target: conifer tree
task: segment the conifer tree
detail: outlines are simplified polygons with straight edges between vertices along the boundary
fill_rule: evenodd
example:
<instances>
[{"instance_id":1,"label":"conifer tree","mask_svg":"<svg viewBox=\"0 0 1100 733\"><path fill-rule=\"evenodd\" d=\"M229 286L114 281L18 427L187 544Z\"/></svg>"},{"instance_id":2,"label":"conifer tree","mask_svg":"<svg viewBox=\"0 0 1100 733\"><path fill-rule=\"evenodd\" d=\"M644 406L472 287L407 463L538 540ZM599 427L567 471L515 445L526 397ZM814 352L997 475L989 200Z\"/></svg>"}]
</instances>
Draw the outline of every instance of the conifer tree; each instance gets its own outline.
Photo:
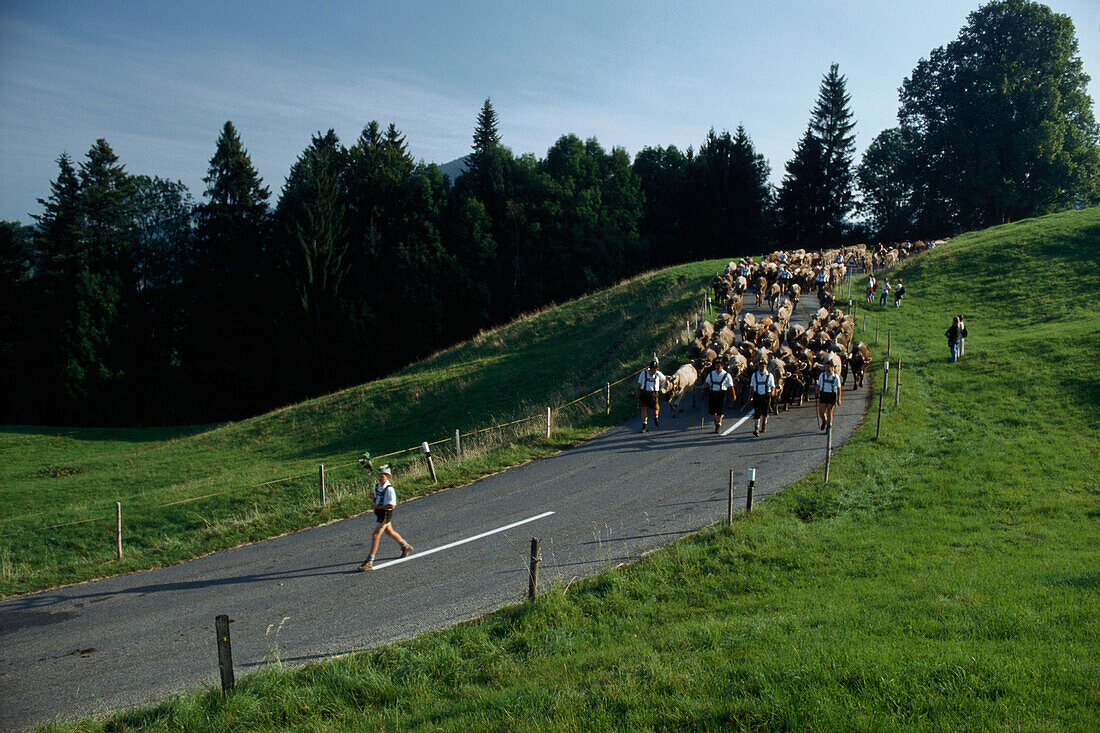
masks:
<instances>
[{"instance_id":1,"label":"conifer tree","mask_svg":"<svg viewBox=\"0 0 1100 733\"><path fill-rule=\"evenodd\" d=\"M849 107L850 97L846 91L846 78L838 73L838 64L832 64L822 82L809 125L796 151L795 156L787 165L787 171L777 200L780 231L788 246L818 247L835 245L843 235L854 198L852 162L854 143L852 113Z\"/></svg>"},{"instance_id":2,"label":"conifer tree","mask_svg":"<svg viewBox=\"0 0 1100 733\"><path fill-rule=\"evenodd\" d=\"M823 80L810 125L821 145L824 162L824 229L823 234L825 241L836 241L843 233L845 222L853 204L853 174L852 165L855 148L855 136L850 134L855 125L850 107L850 96L846 91L846 77L839 74L838 65L833 63Z\"/></svg>"}]
</instances>

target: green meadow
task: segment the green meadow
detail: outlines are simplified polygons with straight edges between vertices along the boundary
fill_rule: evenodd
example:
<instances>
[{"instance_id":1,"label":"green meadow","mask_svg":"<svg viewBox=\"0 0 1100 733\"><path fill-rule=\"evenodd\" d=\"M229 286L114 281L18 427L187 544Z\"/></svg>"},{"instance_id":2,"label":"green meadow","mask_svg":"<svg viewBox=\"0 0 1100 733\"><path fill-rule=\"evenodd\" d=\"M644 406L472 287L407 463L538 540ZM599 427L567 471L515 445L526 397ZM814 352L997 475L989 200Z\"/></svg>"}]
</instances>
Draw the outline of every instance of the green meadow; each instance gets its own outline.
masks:
<instances>
[{"instance_id":1,"label":"green meadow","mask_svg":"<svg viewBox=\"0 0 1100 733\"><path fill-rule=\"evenodd\" d=\"M890 276L907 282L903 308L861 304L856 312L880 328L873 384L881 390L886 332L891 336L891 369L880 438L875 440L875 410L834 458L828 485L819 471L786 489L731 526L715 526L628 565L447 630L349 656L291 669L280 665L276 646L267 669L244 678L230 695L215 690L180 696L155 707L57 728L65 730L325 730L765 730L1094 731L1100 728L1100 487L1097 367L1100 362L1100 208L1024 221L966 235L899 266ZM964 361L950 365L943 333L955 313L967 314L969 333ZM892 405L898 360L903 370L899 405Z\"/></svg>"},{"instance_id":2,"label":"green meadow","mask_svg":"<svg viewBox=\"0 0 1100 733\"><path fill-rule=\"evenodd\" d=\"M611 415L606 414L604 386L636 371L652 352L667 353L684 336L683 319L698 311L708 279L724 262L701 262L642 275L616 287L515 321L382 379L236 423L201 427L134 429L89 429L0 426L0 597L174 562L370 510L369 482L355 461L365 450L395 465L406 497L456 485L574 444L617 422L632 411L630 379L613 386ZM387 456L425 441L435 442L439 484L432 484L419 449ZM122 503L124 559L116 559L115 502ZM326 465L326 504L319 504L318 466ZM455 461L454 430L462 431L463 462ZM554 407L552 437L546 438L546 406ZM598 394L557 409L595 390Z\"/></svg>"}]
</instances>

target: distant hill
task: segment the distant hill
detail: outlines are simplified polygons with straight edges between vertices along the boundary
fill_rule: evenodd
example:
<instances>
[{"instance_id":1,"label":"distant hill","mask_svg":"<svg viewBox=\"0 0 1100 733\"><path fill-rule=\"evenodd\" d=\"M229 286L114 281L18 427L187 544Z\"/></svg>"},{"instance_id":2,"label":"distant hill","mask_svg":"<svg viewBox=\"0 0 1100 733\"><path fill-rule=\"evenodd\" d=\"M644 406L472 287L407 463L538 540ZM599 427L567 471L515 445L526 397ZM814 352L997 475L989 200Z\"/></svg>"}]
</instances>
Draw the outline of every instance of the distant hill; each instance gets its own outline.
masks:
<instances>
[{"instance_id":1,"label":"distant hill","mask_svg":"<svg viewBox=\"0 0 1100 733\"><path fill-rule=\"evenodd\" d=\"M466 169L467 163L469 156L464 156L444 164L439 165L440 170L454 182Z\"/></svg>"}]
</instances>

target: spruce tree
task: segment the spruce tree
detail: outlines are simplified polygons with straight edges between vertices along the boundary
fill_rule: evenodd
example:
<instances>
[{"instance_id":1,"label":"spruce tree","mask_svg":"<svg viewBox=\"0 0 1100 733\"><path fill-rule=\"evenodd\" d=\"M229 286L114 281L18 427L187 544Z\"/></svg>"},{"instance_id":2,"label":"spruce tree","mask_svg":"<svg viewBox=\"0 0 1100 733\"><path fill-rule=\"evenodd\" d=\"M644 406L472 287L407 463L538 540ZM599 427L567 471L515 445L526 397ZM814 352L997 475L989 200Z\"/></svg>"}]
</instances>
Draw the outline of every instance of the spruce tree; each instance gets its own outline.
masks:
<instances>
[{"instance_id":1,"label":"spruce tree","mask_svg":"<svg viewBox=\"0 0 1100 733\"><path fill-rule=\"evenodd\" d=\"M223 419L253 412L270 399L270 386L263 379L273 373L266 365L266 355L278 339L270 312L278 264L269 251L271 232L267 202L271 191L264 186L232 122L225 122L206 174L206 202L197 209L198 230L187 284L189 327L184 349L187 368L199 399L194 402L201 414L196 419Z\"/></svg>"},{"instance_id":2,"label":"spruce tree","mask_svg":"<svg viewBox=\"0 0 1100 733\"><path fill-rule=\"evenodd\" d=\"M824 229L822 233L825 241L836 241L843 233L846 219L853 206L853 174L852 165L855 148L855 136L850 134L855 125L850 107L850 96L846 91L846 77L839 74L838 65L833 63L823 80L810 125L821 145L824 164Z\"/></svg>"},{"instance_id":3,"label":"spruce tree","mask_svg":"<svg viewBox=\"0 0 1100 733\"><path fill-rule=\"evenodd\" d=\"M832 64L822 82L809 125L787 170L777 201L780 230L788 247L819 247L835 245L845 232L847 217L854 201L852 161L854 153L854 136L850 134L855 125L849 105L850 97L846 91L846 78L838 73L838 64Z\"/></svg>"}]
</instances>

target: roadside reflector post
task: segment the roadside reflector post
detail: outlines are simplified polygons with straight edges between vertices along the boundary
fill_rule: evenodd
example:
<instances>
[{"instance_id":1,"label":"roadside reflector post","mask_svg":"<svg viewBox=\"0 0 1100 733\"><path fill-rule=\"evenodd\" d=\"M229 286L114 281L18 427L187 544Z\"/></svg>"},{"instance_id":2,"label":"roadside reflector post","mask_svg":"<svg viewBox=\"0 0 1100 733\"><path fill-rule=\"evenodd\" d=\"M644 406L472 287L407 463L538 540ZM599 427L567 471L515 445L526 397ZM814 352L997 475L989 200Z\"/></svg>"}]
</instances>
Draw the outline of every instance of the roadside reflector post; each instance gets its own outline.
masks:
<instances>
[{"instance_id":1,"label":"roadside reflector post","mask_svg":"<svg viewBox=\"0 0 1100 733\"><path fill-rule=\"evenodd\" d=\"M751 514L753 493L756 475L756 468L752 468L748 470L748 480L746 502L746 514Z\"/></svg>"},{"instance_id":2,"label":"roadside reflector post","mask_svg":"<svg viewBox=\"0 0 1100 733\"><path fill-rule=\"evenodd\" d=\"M528 595L528 599L535 599L537 595L538 573L538 565L541 561L540 550L540 541L532 537L531 542L529 572Z\"/></svg>"},{"instance_id":3,"label":"roadside reflector post","mask_svg":"<svg viewBox=\"0 0 1100 733\"><path fill-rule=\"evenodd\" d=\"M733 504L734 488L733 479L734 473L732 468L729 472L728 494L727 525L732 525L733 517Z\"/></svg>"},{"instance_id":4,"label":"roadside reflector post","mask_svg":"<svg viewBox=\"0 0 1100 733\"><path fill-rule=\"evenodd\" d=\"M895 399L894 406L898 408L900 395L901 371L901 362L899 358L897 362L897 370L895 376Z\"/></svg>"},{"instance_id":5,"label":"roadside reflector post","mask_svg":"<svg viewBox=\"0 0 1100 733\"><path fill-rule=\"evenodd\" d=\"M879 343L879 326L876 321L875 327L876 325L875 336L875 345L877 346Z\"/></svg>"},{"instance_id":6,"label":"roadside reflector post","mask_svg":"<svg viewBox=\"0 0 1100 733\"><path fill-rule=\"evenodd\" d=\"M319 494L318 494L320 505L325 506L326 502L325 473L324 464L319 464L318 478L319 482L318 487Z\"/></svg>"},{"instance_id":7,"label":"roadside reflector post","mask_svg":"<svg viewBox=\"0 0 1100 733\"><path fill-rule=\"evenodd\" d=\"M229 627L230 619L225 614L216 616L216 632L219 668L223 693L233 689L235 684L234 677Z\"/></svg>"},{"instance_id":8,"label":"roadside reflector post","mask_svg":"<svg viewBox=\"0 0 1100 733\"><path fill-rule=\"evenodd\" d=\"M610 384L609 381L606 385L605 399L606 401L606 414L610 415L611 400L610 391Z\"/></svg>"},{"instance_id":9,"label":"roadside reflector post","mask_svg":"<svg viewBox=\"0 0 1100 733\"><path fill-rule=\"evenodd\" d=\"M422 443L422 447L433 483L438 483L438 481L433 459L430 451L430 447L426 441Z\"/></svg>"},{"instance_id":10,"label":"roadside reflector post","mask_svg":"<svg viewBox=\"0 0 1100 733\"><path fill-rule=\"evenodd\" d=\"M824 483L828 483L830 472L830 466L832 447L832 426L831 424L826 427L826 452L824 476Z\"/></svg>"},{"instance_id":11,"label":"roadside reflector post","mask_svg":"<svg viewBox=\"0 0 1100 733\"><path fill-rule=\"evenodd\" d=\"M551 436L551 422L552 418L551 413L551 408L548 406L546 409L546 436L549 440Z\"/></svg>"},{"instance_id":12,"label":"roadside reflector post","mask_svg":"<svg viewBox=\"0 0 1100 733\"><path fill-rule=\"evenodd\" d=\"M455 451L458 463L461 464L462 462L462 454L460 434L460 430L456 428L455 433Z\"/></svg>"},{"instance_id":13,"label":"roadside reflector post","mask_svg":"<svg viewBox=\"0 0 1100 733\"><path fill-rule=\"evenodd\" d=\"M880 436L883 399L884 394L888 387L888 383L889 361L884 361L884 379L882 391L880 391L880 395L875 439L878 440Z\"/></svg>"},{"instance_id":14,"label":"roadside reflector post","mask_svg":"<svg viewBox=\"0 0 1100 733\"><path fill-rule=\"evenodd\" d=\"M122 543L122 530L121 507L121 503L116 501L116 543L117 559L121 561L123 556Z\"/></svg>"},{"instance_id":15,"label":"roadside reflector post","mask_svg":"<svg viewBox=\"0 0 1100 733\"><path fill-rule=\"evenodd\" d=\"M891 355L891 349L892 331L888 330L888 339L886 356L888 359Z\"/></svg>"}]
</instances>

